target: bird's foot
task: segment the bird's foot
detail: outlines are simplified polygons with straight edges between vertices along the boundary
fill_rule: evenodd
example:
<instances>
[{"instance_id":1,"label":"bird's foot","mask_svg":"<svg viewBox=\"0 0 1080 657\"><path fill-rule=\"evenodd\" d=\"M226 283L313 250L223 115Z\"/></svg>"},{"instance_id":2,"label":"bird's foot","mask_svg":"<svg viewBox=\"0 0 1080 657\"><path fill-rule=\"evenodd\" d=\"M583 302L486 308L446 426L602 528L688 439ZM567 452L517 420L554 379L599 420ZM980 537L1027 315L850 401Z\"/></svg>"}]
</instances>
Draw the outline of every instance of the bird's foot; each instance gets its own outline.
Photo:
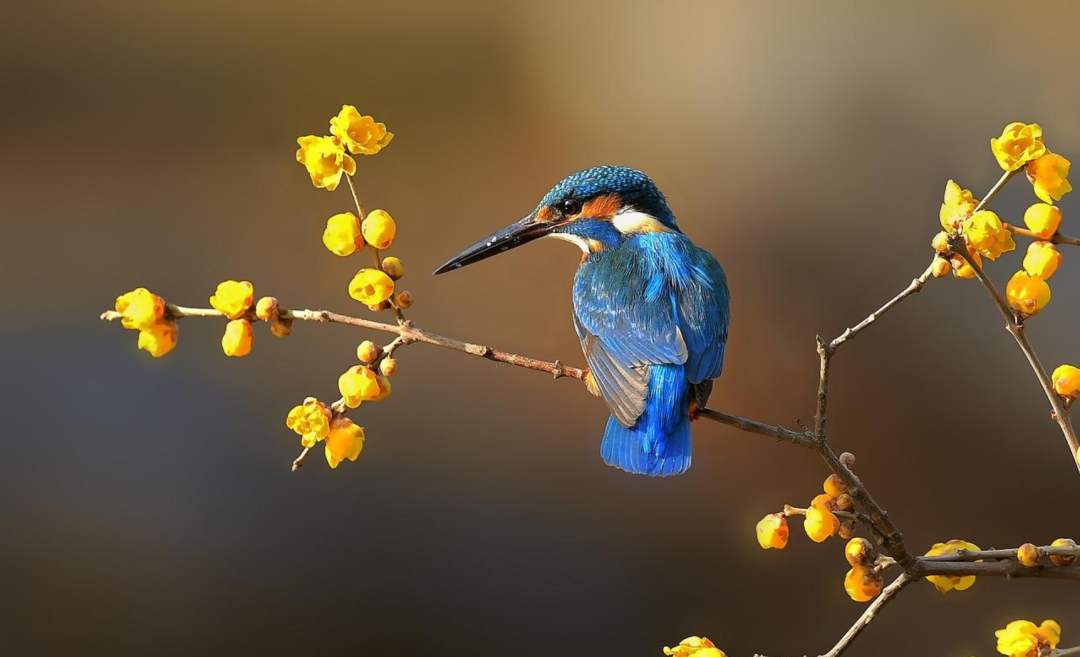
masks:
<instances>
[{"instance_id":1,"label":"bird's foot","mask_svg":"<svg viewBox=\"0 0 1080 657\"><path fill-rule=\"evenodd\" d=\"M701 413L701 409L697 403L698 402L692 402L689 408L688 414L691 422L697 421Z\"/></svg>"}]
</instances>

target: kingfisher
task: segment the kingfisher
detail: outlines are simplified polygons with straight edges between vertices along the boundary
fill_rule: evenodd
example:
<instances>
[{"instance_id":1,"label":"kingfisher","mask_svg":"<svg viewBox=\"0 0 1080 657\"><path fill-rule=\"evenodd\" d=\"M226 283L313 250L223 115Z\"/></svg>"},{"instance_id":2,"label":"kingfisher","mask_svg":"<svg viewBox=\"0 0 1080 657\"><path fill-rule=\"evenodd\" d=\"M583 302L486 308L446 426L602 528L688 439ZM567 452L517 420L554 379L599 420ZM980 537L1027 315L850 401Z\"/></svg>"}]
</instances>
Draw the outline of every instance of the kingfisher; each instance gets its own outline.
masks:
<instances>
[{"instance_id":1,"label":"kingfisher","mask_svg":"<svg viewBox=\"0 0 1080 657\"><path fill-rule=\"evenodd\" d=\"M603 398L610 412L601 446L603 461L626 472L656 476L679 475L692 465L691 423L709 399L714 379L721 375L729 329L729 294L724 270L712 253L694 245L679 228L662 192L646 174L623 166L598 166L570 175L554 186L528 215L471 246L437 269L435 275L451 271L541 238L561 239L577 246L584 252L573 283L573 321L588 367L585 379L590 392Z\"/></svg>"}]
</instances>

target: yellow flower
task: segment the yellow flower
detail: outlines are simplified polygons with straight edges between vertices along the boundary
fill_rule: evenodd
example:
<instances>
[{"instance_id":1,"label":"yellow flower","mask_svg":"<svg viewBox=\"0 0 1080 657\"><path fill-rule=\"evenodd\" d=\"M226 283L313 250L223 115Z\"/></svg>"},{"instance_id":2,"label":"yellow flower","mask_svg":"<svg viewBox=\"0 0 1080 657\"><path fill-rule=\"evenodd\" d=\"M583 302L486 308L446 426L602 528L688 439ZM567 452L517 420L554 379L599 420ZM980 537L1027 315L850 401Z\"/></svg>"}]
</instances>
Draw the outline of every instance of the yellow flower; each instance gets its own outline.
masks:
<instances>
[{"instance_id":1,"label":"yellow flower","mask_svg":"<svg viewBox=\"0 0 1080 657\"><path fill-rule=\"evenodd\" d=\"M381 266L382 270L395 281L403 277L404 273L404 268L401 260L396 257L390 256L383 259Z\"/></svg>"},{"instance_id":2,"label":"yellow flower","mask_svg":"<svg viewBox=\"0 0 1080 657\"><path fill-rule=\"evenodd\" d=\"M325 454L327 461L331 468L336 468L346 457L351 461L356 461L362 450L365 437L363 428L357 425L350 419L346 417L338 417L331 423L329 433L325 440Z\"/></svg>"},{"instance_id":3,"label":"yellow flower","mask_svg":"<svg viewBox=\"0 0 1080 657\"><path fill-rule=\"evenodd\" d=\"M380 401L384 400L390 396L392 387L388 377L381 374L376 377L379 388L378 394L372 398L372 401Z\"/></svg>"},{"instance_id":4,"label":"yellow flower","mask_svg":"<svg viewBox=\"0 0 1080 657\"><path fill-rule=\"evenodd\" d=\"M161 297L150 292L145 288L138 288L116 298L115 310L122 315L121 320L123 327L128 329L141 330L149 328L160 320L164 314L165 304Z\"/></svg>"},{"instance_id":5,"label":"yellow flower","mask_svg":"<svg viewBox=\"0 0 1080 657\"><path fill-rule=\"evenodd\" d=\"M331 137L304 136L296 140L300 147L296 153L296 160L305 166L315 187L334 191L340 182L343 172L351 176L356 173L356 163L349 155L345 154L343 147L338 139Z\"/></svg>"},{"instance_id":6,"label":"yellow flower","mask_svg":"<svg viewBox=\"0 0 1080 657\"><path fill-rule=\"evenodd\" d=\"M850 598L857 602L867 602L880 594L883 587L883 582L881 574L872 568L861 566L855 566L845 575L844 586Z\"/></svg>"},{"instance_id":7,"label":"yellow flower","mask_svg":"<svg viewBox=\"0 0 1080 657\"><path fill-rule=\"evenodd\" d=\"M362 232L364 239L376 249L386 249L391 245L396 233L396 225L390 214L383 210L377 209L369 213L362 222Z\"/></svg>"},{"instance_id":8,"label":"yellow flower","mask_svg":"<svg viewBox=\"0 0 1080 657\"><path fill-rule=\"evenodd\" d=\"M330 119L330 132L341 140L351 153L355 154L374 155L391 142L394 136L391 132L387 131L385 124L375 122L371 116L362 116L354 106L344 105L338 115Z\"/></svg>"},{"instance_id":9,"label":"yellow flower","mask_svg":"<svg viewBox=\"0 0 1080 657\"><path fill-rule=\"evenodd\" d=\"M141 330L140 330L137 344L139 349L146 351L154 357L161 357L172 351L176 346L178 339L178 326L174 321L160 320Z\"/></svg>"},{"instance_id":10,"label":"yellow flower","mask_svg":"<svg viewBox=\"0 0 1080 657\"><path fill-rule=\"evenodd\" d=\"M363 401L376 399L381 391L377 376L370 368L359 365L351 368L339 377L339 391L344 399L347 406L355 409Z\"/></svg>"},{"instance_id":11,"label":"yellow flower","mask_svg":"<svg viewBox=\"0 0 1080 657\"><path fill-rule=\"evenodd\" d=\"M248 355L251 350L253 342L253 332L251 324L247 319L238 319L228 322L227 326L221 341L223 351L226 356L242 357Z\"/></svg>"},{"instance_id":12,"label":"yellow flower","mask_svg":"<svg viewBox=\"0 0 1080 657\"><path fill-rule=\"evenodd\" d=\"M1028 179L1032 183L1036 196L1048 204L1061 199L1064 195L1073 190L1067 178L1071 165L1070 161L1060 155L1048 152L1046 154L1027 164L1026 171Z\"/></svg>"},{"instance_id":13,"label":"yellow flower","mask_svg":"<svg viewBox=\"0 0 1080 657\"><path fill-rule=\"evenodd\" d=\"M1062 213L1058 207L1044 203L1035 203L1025 211L1024 220L1027 227L1038 237L1042 239L1049 239L1056 233L1062 219Z\"/></svg>"},{"instance_id":14,"label":"yellow flower","mask_svg":"<svg viewBox=\"0 0 1080 657\"><path fill-rule=\"evenodd\" d=\"M949 180L945 189L943 203L939 212L939 217L941 224L945 230L955 232L962 221L968 217L974 210L977 204L970 190L962 189L954 180Z\"/></svg>"},{"instance_id":15,"label":"yellow flower","mask_svg":"<svg viewBox=\"0 0 1080 657\"><path fill-rule=\"evenodd\" d=\"M976 577L970 574L969 576L929 576L925 578L930 582L942 593L946 593L954 589L960 591L966 590L974 584ZM946 543L935 543L925 556L935 556L947 554L957 554L960 550L979 551L979 547L969 542L955 539Z\"/></svg>"},{"instance_id":16,"label":"yellow flower","mask_svg":"<svg viewBox=\"0 0 1080 657\"><path fill-rule=\"evenodd\" d=\"M329 433L332 415L330 410L324 403L313 397L307 397L301 405L295 406L287 416L286 425L301 437L301 445L306 448L312 448L316 442L325 439Z\"/></svg>"},{"instance_id":17,"label":"yellow flower","mask_svg":"<svg viewBox=\"0 0 1080 657\"><path fill-rule=\"evenodd\" d=\"M1044 280L1030 275L1024 271L1018 271L1006 285L1006 295L1009 304L1018 315L1024 318L1036 315L1047 305L1051 297L1050 288Z\"/></svg>"},{"instance_id":18,"label":"yellow flower","mask_svg":"<svg viewBox=\"0 0 1080 657\"><path fill-rule=\"evenodd\" d=\"M1032 621L1020 620L1011 622L1004 628L995 632L997 639L997 649L1001 654L1011 657L1035 657L1043 653L1045 647L1052 651L1059 643L1061 630L1060 626L1056 621L1046 620L1038 627Z\"/></svg>"},{"instance_id":19,"label":"yellow flower","mask_svg":"<svg viewBox=\"0 0 1080 657\"><path fill-rule=\"evenodd\" d=\"M253 285L247 281L226 280L218 285L215 294L210 297L209 301L212 306L231 320L239 319L248 311L254 302Z\"/></svg>"},{"instance_id":20,"label":"yellow flower","mask_svg":"<svg viewBox=\"0 0 1080 657\"><path fill-rule=\"evenodd\" d=\"M809 537L814 541L819 543L836 534L841 526L839 520L828 506L815 500L806 511L804 522L804 529Z\"/></svg>"},{"instance_id":21,"label":"yellow flower","mask_svg":"<svg viewBox=\"0 0 1080 657\"><path fill-rule=\"evenodd\" d=\"M756 530L757 540L763 549L785 549L789 536L789 530L787 521L782 513L774 513L764 517L762 520L757 523Z\"/></svg>"},{"instance_id":22,"label":"yellow flower","mask_svg":"<svg viewBox=\"0 0 1080 657\"><path fill-rule=\"evenodd\" d=\"M1002 253L1014 250L1016 246L1010 231L1005 229L999 217L991 211L981 211L972 215L963 225L963 234L971 248L991 260L996 260Z\"/></svg>"},{"instance_id":23,"label":"yellow flower","mask_svg":"<svg viewBox=\"0 0 1080 657\"><path fill-rule=\"evenodd\" d=\"M1014 122L1005 127L1000 137L991 139L991 149L1001 168L1007 171L1012 171L1027 163L1044 155L1046 150L1043 140L1042 130L1040 124L1026 124L1022 122Z\"/></svg>"},{"instance_id":24,"label":"yellow flower","mask_svg":"<svg viewBox=\"0 0 1080 657\"><path fill-rule=\"evenodd\" d=\"M827 477L823 484L823 488L824 492L834 499L838 498L843 494L847 492L847 487L837 474L832 474Z\"/></svg>"},{"instance_id":25,"label":"yellow flower","mask_svg":"<svg viewBox=\"0 0 1080 657\"><path fill-rule=\"evenodd\" d=\"M1017 555L1018 560L1024 567L1033 567L1037 565L1039 560L1039 554L1036 546L1030 543L1025 543L1018 548Z\"/></svg>"},{"instance_id":26,"label":"yellow flower","mask_svg":"<svg viewBox=\"0 0 1080 657\"><path fill-rule=\"evenodd\" d=\"M845 547L845 557L851 566L855 567L864 566L869 566L872 560L873 548L869 541L863 538L852 538Z\"/></svg>"},{"instance_id":27,"label":"yellow flower","mask_svg":"<svg viewBox=\"0 0 1080 657\"><path fill-rule=\"evenodd\" d=\"M691 636L683 640L675 648L665 647L663 648L664 655L671 657L726 657L726 655L711 642L708 638L704 637Z\"/></svg>"},{"instance_id":28,"label":"yellow flower","mask_svg":"<svg viewBox=\"0 0 1080 657\"><path fill-rule=\"evenodd\" d=\"M1076 559L1076 555L1064 554L1066 555L1050 555L1050 561L1056 566L1063 567L1071 565ZM1076 547L1076 543L1073 539L1065 538L1059 538L1051 543L1051 547Z\"/></svg>"},{"instance_id":29,"label":"yellow flower","mask_svg":"<svg viewBox=\"0 0 1080 657\"><path fill-rule=\"evenodd\" d=\"M322 240L327 249L338 256L347 256L364 247L364 240L361 234L359 220L351 212L347 212L334 215L328 219Z\"/></svg>"},{"instance_id":30,"label":"yellow flower","mask_svg":"<svg viewBox=\"0 0 1080 657\"><path fill-rule=\"evenodd\" d=\"M349 285L349 293L352 298L366 305L375 305L387 300L394 292L394 281L382 271L374 269L362 269L354 277Z\"/></svg>"},{"instance_id":31,"label":"yellow flower","mask_svg":"<svg viewBox=\"0 0 1080 657\"><path fill-rule=\"evenodd\" d=\"M958 278L971 279L976 277L975 269L959 254L954 254L951 258L954 276ZM982 264L981 257L977 251L969 251L973 261L981 268Z\"/></svg>"},{"instance_id":32,"label":"yellow flower","mask_svg":"<svg viewBox=\"0 0 1080 657\"><path fill-rule=\"evenodd\" d=\"M1045 281L1051 278L1059 266L1062 259L1061 254L1051 242L1031 242L1023 261L1023 268L1030 275L1040 278Z\"/></svg>"}]
</instances>

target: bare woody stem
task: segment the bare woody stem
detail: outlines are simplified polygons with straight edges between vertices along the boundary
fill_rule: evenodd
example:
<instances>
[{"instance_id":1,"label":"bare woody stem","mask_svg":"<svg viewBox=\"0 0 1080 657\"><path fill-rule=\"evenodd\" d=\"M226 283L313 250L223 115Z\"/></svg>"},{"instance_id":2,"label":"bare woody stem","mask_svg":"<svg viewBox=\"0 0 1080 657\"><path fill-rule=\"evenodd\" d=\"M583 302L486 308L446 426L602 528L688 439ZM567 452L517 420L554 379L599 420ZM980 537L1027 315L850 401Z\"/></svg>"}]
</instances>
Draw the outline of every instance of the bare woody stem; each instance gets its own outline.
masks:
<instances>
[{"instance_id":1,"label":"bare woody stem","mask_svg":"<svg viewBox=\"0 0 1080 657\"><path fill-rule=\"evenodd\" d=\"M1051 407L1051 417L1058 425L1068 445L1072 462L1080 471L1080 442L1071 421L1071 416L1063 400L1055 391L1051 379L1026 335L1023 320L1015 314L1004 297L996 287L979 264L972 257L962 236L958 234L952 234L949 242L953 250L965 259L1005 320L1007 331L1012 335L1035 374ZM976 208L976 212L985 207L1001 188L1017 174L1018 170L1005 173L991 191Z\"/></svg>"},{"instance_id":2,"label":"bare woody stem","mask_svg":"<svg viewBox=\"0 0 1080 657\"><path fill-rule=\"evenodd\" d=\"M822 657L837 657L842 654L856 637L871 623L883 607L889 603L901 589L914 580L906 573L902 573L898 578L886 586L882 592L866 609L860 617L841 638L830 651Z\"/></svg>"},{"instance_id":3,"label":"bare woody stem","mask_svg":"<svg viewBox=\"0 0 1080 657\"><path fill-rule=\"evenodd\" d=\"M1004 228L1010 231L1015 235L1052 243L1057 244L1080 246L1080 238L1073 237L1057 233L1048 238L1043 238L1029 230L1007 223L1003 223Z\"/></svg>"}]
</instances>

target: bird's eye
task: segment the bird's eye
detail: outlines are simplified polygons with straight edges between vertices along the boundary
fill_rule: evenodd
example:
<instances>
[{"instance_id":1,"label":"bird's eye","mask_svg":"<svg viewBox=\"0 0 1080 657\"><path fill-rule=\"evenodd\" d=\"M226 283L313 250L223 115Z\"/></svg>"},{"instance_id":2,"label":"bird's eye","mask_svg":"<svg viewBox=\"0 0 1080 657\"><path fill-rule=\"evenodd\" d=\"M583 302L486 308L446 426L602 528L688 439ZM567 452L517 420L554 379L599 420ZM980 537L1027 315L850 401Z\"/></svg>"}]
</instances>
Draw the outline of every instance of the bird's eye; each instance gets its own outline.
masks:
<instances>
[{"instance_id":1,"label":"bird's eye","mask_svg":"<svg viewBox=\"0 0 1080 657\"><path fill-rule=\"evenodd\" d=\"M562 213L566 216L576 215L581 209L580 202L573 198L562 201L561 206Z\"/></svg>"}]
</instances>

